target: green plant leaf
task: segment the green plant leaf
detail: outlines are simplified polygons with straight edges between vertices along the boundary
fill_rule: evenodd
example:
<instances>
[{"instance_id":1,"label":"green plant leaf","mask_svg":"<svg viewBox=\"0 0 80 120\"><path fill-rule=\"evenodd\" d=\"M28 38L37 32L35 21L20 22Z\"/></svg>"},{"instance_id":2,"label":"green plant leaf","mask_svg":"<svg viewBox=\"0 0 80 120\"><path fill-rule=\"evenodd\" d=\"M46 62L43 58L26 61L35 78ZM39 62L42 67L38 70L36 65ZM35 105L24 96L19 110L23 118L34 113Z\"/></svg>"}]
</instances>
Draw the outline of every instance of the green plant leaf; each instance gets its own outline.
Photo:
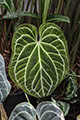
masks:
<instances>
[{"instance_id":1,"label":"green plant leaf","mask_svg":"<svg viewBox=\"0 0 80 120\"><path fill-rule=\"evenodd\" d=\"M64 116L63 113L57 105L52 102L44 102L40 103L37 107L37 111L38 115L37 113L39 120L45 120L46 117L46 120L52 120L50 119L55 120L64 120Z\"/></svg>"},{"instance_id":2,"label":"green plant leaf","mask_svg":"<svg viewBox=\"0 0 80 120\"><path fill-rule=\"evenodd\" d=\"M6 10L10 12L13 11L14 7L13 2L10 0L0 0L0 5L6 9Z\"/></svg>"},{"instance_id":3,"label":"green plant leaf","mask_svg":"<svg viewBox=\"0 0 80 120\"><path fill-rule=\"evenodd\" d=\"M25 120L23 119L28 120L45 120L46 117L46 120L52 120L50 119L56 120L54 119L59 120L64 120L64 117L62 112L54 103L50 102L44 102L40 103L37 107L37 109L34 108L30 103L24 102L25 103L21 103L16 106L12 112L9 119L10 120L16 119L17 120Z\"/></svg>"},{"instance_id":4,"label":"green plant leaf","mask_svg":"<svg viewBox=\"0 0 80 120\"><path fill-rule=\"evenodd\" d=\"M77 117L77 120L80 120L80 113Z\"/></svg>"},{"instance_id":5,"label":"green plant leaf","mask_svg":"<svg viewBox=\"0 0 80 120\"><path fill-rule=\"evenodd\" d=\"M30 104L26 102L24 102L19 104L14 108L14 109L11 114L9 120L15 120L13 119L18 120L36 120L36 111L34 107Z\"/></svg>"},{"instance_id":6,"label":"green plant leaf","mask_svg":"<svg viewBox=\"0 0 80 120\"><path fill-rule=\"evenodd\" d=\"M47 22L46 21L47 16L48 12L48 11L50 0L44 0L44 5L43 18L43 23Z\"/></svg>"},{"instance_id":7,"label":"green plant leaf","mask_svg":"<svg viewBox=\"0 0 80 120\"><path fill-rule=\"evenodd\" d=\"M55 22L53 23L61 22L65 22L70 23L70 21L69 17L57 14L52 14L54 15L48 15L47 21L50 22Z\"/></svg>"},{"instance_id":8,"label":"green plant leaf","mask_svg":"<svg viewBox=\"0 0 80 120\"><path fill-rule=\"evenodd\" d=\"M1 72L5 71L5 65L3 56L0 54L0 71L3 71Z\"/></svg>"},{"instance_id":9,"label":"green plant leaf","mask_svg":"<svg viewBox=\"0 0 80 120\"><path fill-rule=\"evenodd\" d=\"M40 10L40 12L41 24L43 20L44 8L45 0L40 0L39 3L40 9L39 7Z\"/></svg>"},{"instance_id":10,"label":"green plant leaf","mask_svg":"<svg viewBox=\"0 0 80 120\"><path fill-rule=\"evenodd\" d=\"M51 99L63 112L65 117L66 116L67 116L70 109L70 105L67 103L62 101L54 100L52 97Z\"/></svg>"},{"instance_id":11,"label":"green plant leaf","mask_svg":"<svg viewBox=\"0 0 80 120\"><path fill-rule=\"evenodd\" d=\"M20 17L29 16L34 18L41 19L39 18L41 17L36 14L28 12L22 11L21 13L20 11L18 15L18 12L14 12L10 14L11 13L7 13L3 18L4 19L14 19Z\"/></svg>"},{"instance_id":12,"label":"green plant leaf","mask_svg":"<svg viewBox=\"0 0 80 120\"><path fill-rule=\"evenodd\" d=\"M78 22L80 25L80 20Z\"/></svg>"},{"instance_id":13,"label":"green plant leaf","mask_svg":"<svg viewBox=\"0 0 80 120\"><path fill-rule=\"evenodd\" d=\"M62 81L66 74L67 74L69 65L68 64L68 50L66 40L60 28L56 25L52 23L45 23L47 24L42 24L39 29L39 39L36 38L38 38L37 31L36 27L32 25L26 24L19 26L14 34L12 44L12 56L9 68L9 74L14 83L19 87L23 89L23 91L33 96L38 97L42 97L49 96L57 87Z\"/></svg>"},{"instance_id":14,"label":"green plant leaf","mask_svg":"<svg viewBox=\"0 0 80 120\"><path fill-rule=\"evenodd\" d=\"M11 86L7 79L6 75L5 68L4 60L1 54L0 55L0 104L4 101L10 92L11 88Z\"/></svg>"},{"instance_id":15,"label":"green plant leaf","mask_svg":"<svg viewBox=\"0 0 80 120\"><path fill-rule=\"evenodd\" d=\"M68 74L66 75L64 80L62 84L54 91L52 95L54 99L58 99L64 101L62 100L67 100L68 102L68 99L71 104L73 103L76 103L79 99L79 92L80 94L79 90L79 86L78 86L76 78L78 76L70 69Z\"/></svg>"},{"instance_id":16,"label":"green plant leaf","mask_svg":"<svg viewBox=\"0 0 80 120\"><path fill-rule=\"evenodd\" d=\"M73 98L77 91L77 84L75 76L74 78L75 73L71 70L70 69L70 74L73 74L73 76L69 76L65 82L64 85L64 89L66 96L64 99L67 100L71 100L69 99Z\"/></svg>"}]
</instances>

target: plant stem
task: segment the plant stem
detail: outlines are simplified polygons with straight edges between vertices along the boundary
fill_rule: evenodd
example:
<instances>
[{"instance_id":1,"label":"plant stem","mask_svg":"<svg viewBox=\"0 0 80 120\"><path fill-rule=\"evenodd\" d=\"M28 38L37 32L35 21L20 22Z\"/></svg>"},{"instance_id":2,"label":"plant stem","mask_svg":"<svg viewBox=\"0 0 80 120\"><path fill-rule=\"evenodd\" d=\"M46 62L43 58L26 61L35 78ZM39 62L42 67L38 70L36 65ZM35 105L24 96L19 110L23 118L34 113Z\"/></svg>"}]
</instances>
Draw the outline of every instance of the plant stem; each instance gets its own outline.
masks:
<instances>
[{"instance_id":1,"label":"plant stem","mask_svg":"<svg viewBox=\"0 0 80 120\"><path fill-rule=\"evenodd\" d=\"M8 120L8 118L4 108L3 104L0 104L0 108L1 116L1 120Z\"/></svg>"},{"instance_id":2,"label":"plant stem","mask_svg":"<svg viewBox=\"0 0 80 120\"><path fill-rule=\"evenodd\" d=\"M68 14L71 2L73 1L71 0L67 0L67 4L65 10L65 15L68 16ZM66 32L67 24L65 23L64 27L63 25L64 29L63 27L64 34Z\"/></svg>"},{"instance_id":3,"label":"plant stem","mask_svg":"<svg viewBox=\"0 0 80 120\"><path fill-rule=\"evenodd\" d=\"M45 0L40 0L41 1L40 4L41 9L40 7L41 11L40 9L41 14L40 12L41 18L41 24L43 21L43 16L44 10Z\"/></svg>"},{"instance_id":4,"label":"plant stem","mask_svg":"<svg viewBox=\"0 0 80 120\"><path fill-rule=\"evenodd\" d=\"M34 4L33 5L33 0L32 0L31 5L30 12L32 13L33 8ZM31 17L29 17L28 22L31 23Z\"/></svg>"},{"instance_id":5,"label":"plant stem","mask_svg":"<svg viewBox=\"0 0 80 120\"><path fill-rule=\"evenodd\" d=\"M24 0L22 0L21 5L21 7L20 11L24 11Z\"/></svg>"},{"instance_id":6,"label":"plant stem","mask_svg":"<svg viewBox=\"0 0 80 120\"><path fill-rule=\"evenodd\" d=\"M50 1L51 0L45 0L44 5L43 16L42 15L43 18L42 19L44 24L46 21L48 12Z\"/></svg>"},{"instance_id":7,"label":"plant stem","mask_svg":"<svg viewBox=\"0 0 80 120\"><path fill-rule=\"evenodd\" d=\"M18 20L20 24L20 20L19 11L19 1L17 0L18 12Z\"/></svg>"},{"instance_id":8,"label":"plant stem","mask_svg":"<svg viewBox=\"0 0 80 120\"><path fill-rule=\"evenodd\" d=\"M28 102L29 104L30 102L30 101L27 94L25 92L25 96Z\"/></svg>"},{"instance_id":9,"label":"plant stem","mask_svg":"<svg viewBox=\"0 0 80 120\"><path fill-rule=\"evenodd\" d=\"M61 0L59 0L57 10L57 14L59 14L60 7L61 3Z\"/></svg>"},{"instance_id":10,"label":"plant stem","mask_svg":"<svg viewBox=\"0 0 80 120\"><path fill-rule=\"evenodd\" d=\"M4 53L5 46L8 39L8 35L9 35L11 29L12 21L11 21L9 25L8 30L6 34L6 35L3 46L3 51Z\"/></svg>"},{"instance_id":11,"label":"plant stem","mask_svg":"<svg viewBox=\"0 0 80 120\"><path fill-rule=\"evenodd\" d=\"M70 35L70 40L69 47L69 49L72 42L73 38L72 40L73 36L75 27L78 22L78 19L80 15L80 5L79 3L77 10L74 20L73 26L72 27L72 31Z\"/></svg>"},{"instance_id":12,"label":"plant stem","mask_svg":"<svg viewBox=\"0 0 80 120\"><path fill-rule=\"evenodd\" d=\"M65 14L67 15L69 11L70 3L71 5L72 0L68 0L67 2L66 9L66 13Z\"/></svg>"},{"instance_id":13,"label":"plant stem","mask_svg":"<svg viewBox=\"0 0 80 120\"><path fill-rule=\"evenodd\" d=\"M69 73L66 75L73 77L80 77L80 75L69 74Z\"/></svg>"},{"instance_id":14,"label":"plant stem","mask_svg":"<svg viewBox=\"0 0 80 120\"><path fill-rule=\"evenodd\" d=\"M63 6L64 0L62 0L60 9L59 13L61 14Z\"/></svg>"},{"instance_id":15,"label":"plant stem","mask_svg":"<svg viewBox=\"0 0 80 120\"><path fill-rule=\"evenodd\" d=\"M31 0L28 0L26 8L26 10L27 12L30 5L31 1Z\"/></svg>"},{"instance_id":16,"label":"plant stem","mask_svg":"<svg viewBox=\"0 0 80 120\"><path fill-rule=\"evenodd\" d=\"M79 33L76 46L74 50L73 57L71 63L71 68L72 68L76 58L77 51L79 47L80 43L80 35ZM79 27L79 29L80 29L80 28Z\"/></svg>"}]
</instances>

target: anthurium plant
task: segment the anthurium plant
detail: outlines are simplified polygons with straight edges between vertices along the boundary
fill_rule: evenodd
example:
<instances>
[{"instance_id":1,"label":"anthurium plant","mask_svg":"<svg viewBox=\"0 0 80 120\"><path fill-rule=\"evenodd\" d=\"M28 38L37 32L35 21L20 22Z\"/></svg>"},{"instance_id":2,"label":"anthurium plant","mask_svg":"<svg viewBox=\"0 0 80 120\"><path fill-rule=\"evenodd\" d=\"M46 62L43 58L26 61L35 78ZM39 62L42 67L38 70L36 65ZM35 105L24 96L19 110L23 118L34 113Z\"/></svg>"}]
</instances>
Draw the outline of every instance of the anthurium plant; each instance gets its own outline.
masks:
<instances>
[{"instance_id":1,"label":"anthurium plant","mask_svg":"<svg viewBox=\"0 0 80 120\"><path fill-rule=\"evenodd\" d=\"M27 24L24 24L18 27L16 31L13 36L12 47L12 55L10 64L9 69L9 74L14 83L19 87L25 92L33 96L38 98L45 97L51 95L51 94L63 80L69 69L68 53L68 49L66 40L64 35L60 28L60 27L55 24L51 23L44 23L46 24L42 24L39 28L39 33L37 33L37 29L35 26Z\"/></svg>"},{"instance_id":2,"label":"anthurium plant","mask_svg":"<svg viewBox=\"0 0 80 120\"><path fill-rule=\"evenodd\" d=\"M68 51L68 47L66 39L60 27L52 22L65 22L70 23L70 19L68 17L57 14L52 15L48 15L48 10L50 2L50 0L41 0L40 3L41 3L40 10L40 15L35 15L31 13L20 11L15 11L14 6L11 2L1 0L0 5L4 7L8 10L8 14L7 15L3 17L5 19L9 17L9 19L12 19L29 15L30 16L35 17L40 20L41 26L40 24L39 28L31 24L23 24L17 27L14 33L12 41L12 54L9 66L9 73L10 77L15 84L17 86L22 89L25 93L37 98L43 98L51 95L58 87L63 81L66 76L69 72L69 66ZM46 117L46 120L64 120L64 115L65 117L68 113L70 108L70 105L65 102L57 101L52 98L52 102L46 101L48 102L42 102L38 104L36 109L28 102L24 102L17 105L12 112L9 118L9 120L45 120ZM64 98L64 100L68 100L72 98L76 91L76 85L75 80L73 83L73 80L71 76L69 76L69 79L65 82L64 86L66 94L66 98ZM13 9L10 8L11 4L13 7ZM74 86L72 90L70 86ZM0 73L1 77L3 73ZM8 83L6 86L8 87ZM68 83L67 85L65 84Z\"/></svg>"},{"instance_id":3,"label":"anthurium plant","mask_svg":"<svg viewBox=\"0 0 80 120\"><path fill-rule=\"evenodd\" d=\"M42 23L39 28L39 29L35 26L31 24L23 24L18 27L17 28L14 33L12 41L12 56L10 61L9 70L9 74L12 80L15 84L17 86L23 90L26 93L37 98L41 98L45 97L50 96L63 80L69 70L68 50L68 48L67 43L64 35L60 27L57 25L53 23L49 22L47 24L47 19L50 18L50 22L52 20L52 16L47 16L48 9L50 0L47 1L48 4L46 4L46 2L42 0L41 1L41 5L43 2L43 6L41 7L41 11L40 18L42 22ZM68 112L65 113L64 110L64 108L62 113L62 111L58 106L58 104L57 104L52 101L53 102L45 102L39 103L36 109L29 103L21 103L15 107L11 114L9 119L11 120L14 119L21 119L38 120L45 120L45 116L47 120L51 120L51 119L55 120L56 119L60 120L64 120L64 116L63 113L64 111L64 114L67 114ZM57 18L59 17L58 15Z\"/></svg>"}]
</instances>

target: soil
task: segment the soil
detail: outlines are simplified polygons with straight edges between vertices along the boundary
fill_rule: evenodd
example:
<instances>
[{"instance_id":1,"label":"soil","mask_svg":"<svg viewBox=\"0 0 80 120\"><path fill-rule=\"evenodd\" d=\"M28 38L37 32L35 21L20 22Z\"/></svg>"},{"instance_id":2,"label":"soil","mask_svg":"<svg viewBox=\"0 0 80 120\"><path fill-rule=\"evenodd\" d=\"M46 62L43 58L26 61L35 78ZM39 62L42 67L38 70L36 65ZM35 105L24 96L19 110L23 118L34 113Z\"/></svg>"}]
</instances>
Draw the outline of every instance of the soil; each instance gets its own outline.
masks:
<instances>
[{"instance_id":1,"label":"soil","mask_svg":"<svg viewBox=\"0 0 80 120\"><path fill-rule=\"evenodd\" d=\"M65 119L66 120L77 120L77 117L80 113L80 106L79 108L80 104L80 99L77 103L73 104L70 105L70 110L68 114Z\"/></svg>"}]
</instances>

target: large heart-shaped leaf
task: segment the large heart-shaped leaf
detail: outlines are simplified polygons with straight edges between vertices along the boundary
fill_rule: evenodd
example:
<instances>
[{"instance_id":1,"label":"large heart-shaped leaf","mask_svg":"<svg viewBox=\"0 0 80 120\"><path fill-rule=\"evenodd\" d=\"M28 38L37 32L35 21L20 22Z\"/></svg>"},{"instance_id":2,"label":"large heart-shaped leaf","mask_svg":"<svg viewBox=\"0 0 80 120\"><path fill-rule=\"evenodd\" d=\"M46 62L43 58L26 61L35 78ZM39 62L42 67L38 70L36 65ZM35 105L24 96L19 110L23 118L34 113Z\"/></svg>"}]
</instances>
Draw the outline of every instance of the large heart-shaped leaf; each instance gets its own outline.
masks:
<instances>
[{"instance_id":1,"label":"large heart-shaped leaf","mask_svg":"<svg viewBox=\"0 0 80 120\"><path fill-rule=\"evenodd\" d=\"M9 93L11 88L11 86L7 79L5 71L5 67L4 60L1 54L0 55L0 104L5 100Z\"/></svg>"},{"instance_id":2,"label":"large heart-shaped leaf","mask_svg":"<svg viewBox=\"0 0 80 120\"><path fill-rule=\"evenodd\" d=\"M22 103L21 103L16 106L12 112L10 116L9 120L45 120L46 117L46 120L64 120L64 117L62 112L54 103L50 102L44 102L40 103L37 107L37 109L36 109L30 104L26 102Z\"/></svg>"},{"instance_id":3,"label":"large heart-shaped leaf","mask_svg":"<svg viewBox=\"0 0 80 120\"><path fill-rule=\"evenodd\" d=\"M12 44L12 51L13 51L11 60L9 68L9 73L12 79L15 83L15 84L21 88L27 93L33 96L38 97L44 97L50 95L56 88L61 82L68 71L68 53L67 44L64 36L63 33L60 28L56 25L52 23L45 23L47 24L42 24L39 29L39 36L37 35L37 31L36 27L32 25L26 24L19 26L14 34Z\"/></svg>"}]
</instances>

